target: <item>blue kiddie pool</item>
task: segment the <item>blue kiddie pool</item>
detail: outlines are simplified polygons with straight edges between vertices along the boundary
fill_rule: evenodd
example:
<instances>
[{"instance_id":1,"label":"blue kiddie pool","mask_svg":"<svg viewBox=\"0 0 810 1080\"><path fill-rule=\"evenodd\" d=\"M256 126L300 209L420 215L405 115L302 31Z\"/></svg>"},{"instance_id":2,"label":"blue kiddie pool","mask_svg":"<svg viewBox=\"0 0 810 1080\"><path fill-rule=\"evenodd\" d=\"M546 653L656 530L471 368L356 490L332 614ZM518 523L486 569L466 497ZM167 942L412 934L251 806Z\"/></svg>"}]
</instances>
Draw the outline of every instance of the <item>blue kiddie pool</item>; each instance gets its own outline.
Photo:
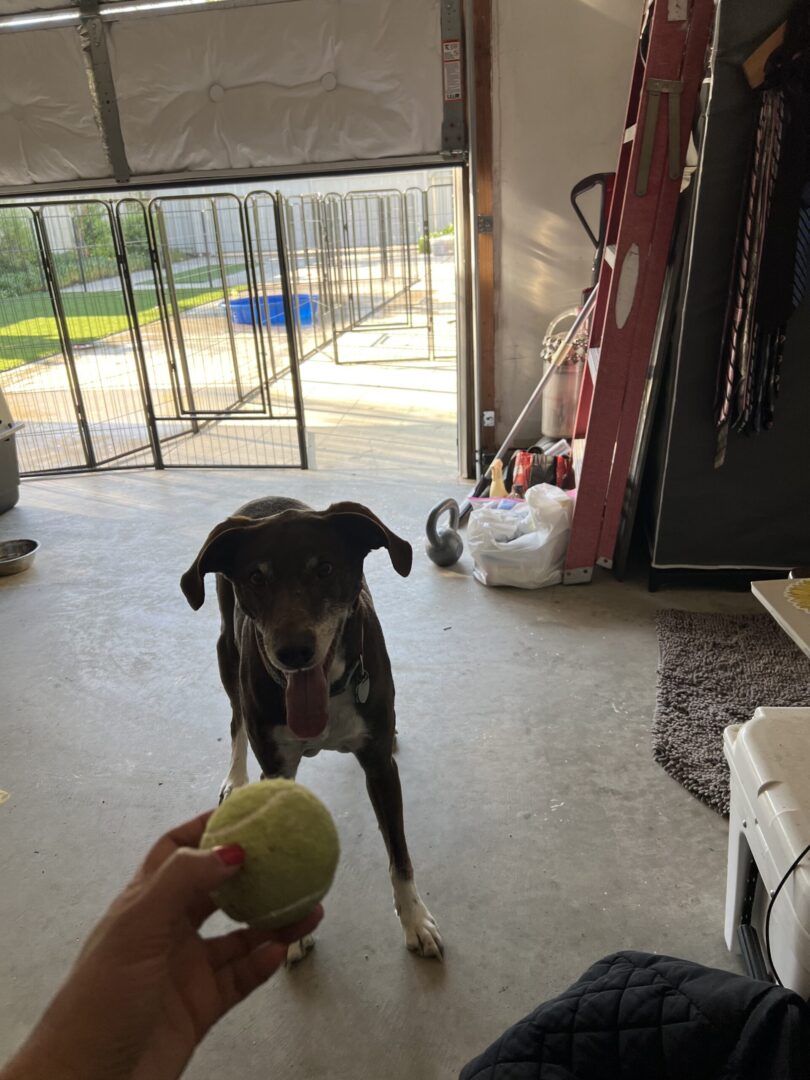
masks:
<instances>
[{"instance_id":1,"label":"blue kiddie pool","mask_svg":"<svg viewBox=\"0 0 810 1080\"><path fill-rule=\"evenodd\" d=\"M257 321L263 326L268 325L268 315L270 326L285 326L283 294L271 294L258 300L252 300L248 297L228 300L234 324L251 325ZM300 326L311 327L317 313L319 296L303 293L296 296Z\"/></svg>"}]
</instances>

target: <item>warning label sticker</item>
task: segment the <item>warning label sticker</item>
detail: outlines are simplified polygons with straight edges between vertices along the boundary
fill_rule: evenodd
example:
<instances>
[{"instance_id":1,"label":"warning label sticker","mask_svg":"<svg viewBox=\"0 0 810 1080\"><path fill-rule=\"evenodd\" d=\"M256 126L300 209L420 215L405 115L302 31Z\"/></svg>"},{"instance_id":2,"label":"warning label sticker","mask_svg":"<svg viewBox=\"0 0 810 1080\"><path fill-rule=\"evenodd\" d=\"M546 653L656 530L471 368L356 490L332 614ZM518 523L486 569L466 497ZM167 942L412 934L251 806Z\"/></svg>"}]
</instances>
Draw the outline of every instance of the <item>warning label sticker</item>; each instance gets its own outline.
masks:
<instances>
[{"instance_id":1,"label":"warning label sticker","mask_svg":"<svg viewBox=\"0 0 810 1080\"><path fill-rule=\"evenodd\" d=\"M462 74L460 61L452 61L443 63L444 81L444 98L445 102L452 102L462 100Z\"/></svg>"},{"instance_id":2,"label":"warning label sticker","mask_svg":"<svg viewBox=\"0 0 810 1080\"><path fill-rule=\"evenodd\" d=\"M462 99L462 88L461 65L460 61L444 62L444 95L445 101L458 101Z\"/></svg>"},{"instance_id":3,"label":"warning label sticker","mask_svg":"<svg viewBox=\"0 0 810 1080\"><path fill-rule=\"evenodd\" d=\"M454 39L442 40L443 80L445 102L457 102L462 100L463 94L462 68L461 61L462 53L460 40Z\"/></svg>"}]
</instances>

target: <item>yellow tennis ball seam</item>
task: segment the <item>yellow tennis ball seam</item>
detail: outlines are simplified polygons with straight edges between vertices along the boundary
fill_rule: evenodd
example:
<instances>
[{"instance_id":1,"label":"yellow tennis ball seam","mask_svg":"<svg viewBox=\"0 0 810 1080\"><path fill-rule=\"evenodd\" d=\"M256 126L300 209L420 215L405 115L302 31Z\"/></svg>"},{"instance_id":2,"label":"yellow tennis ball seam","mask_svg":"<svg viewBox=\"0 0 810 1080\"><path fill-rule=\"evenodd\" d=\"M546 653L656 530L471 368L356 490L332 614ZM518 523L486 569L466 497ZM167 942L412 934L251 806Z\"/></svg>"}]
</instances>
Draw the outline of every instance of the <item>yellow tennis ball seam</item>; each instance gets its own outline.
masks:
<instances>
[{"instance_id":1,"label":"yellow tennis ball seam","mask_svg":"<svg viewBox=\"0 0 810 1080\"><path fill-rule=\"evenodd\" d=\"M268 919L276 920L301 908L311 910L322 898L324 894L321 890L317 891L301 898L294 902L283 907L272 908L259 915L255 916L251 919L251 925L258 925Z\"/></svg>"},{"instance_id":2,"label":"yellow tennis ball seam","mask_svg":"<svg viewBox=\"0 0 810 1080\"><path fill-rule=\"evenodd\" d=\"M264 805L252 811L245 816L236 820L232 824L223 825L216 829L206 832L208 839L212 840L222 834L232 833L237 830L241 831L246 827L251 825L254 821L258 820L272 808L276 806L279 800L290 801L285 797L292 793L275 791L277 792L268 792Z\"/></svg>"},{"instance_id":3,"label":"yellow tennis ball seam","mask_svg":"<svg viewBox=\"0 0 810 1080\"><path fill-rule=\"evenodd\" d=\"M326 806L304 786L288 780L278 779L251 784L237 790L225 804L214 812L201 842L201 847L208 848L226 843L240 843L248 853L248 859L238 874L215 893L223 909L235 919L253 924L286 925L307 914L326 893L332 884L339 857L339 840L334 821ZM305 893L290 900L297 884L309 887ZM217 825L217 815L230 819L227 824ZM243 814L241 803L251 808ZM319 886L313 891L313 881Z\"/></svg>"}]
</instances>

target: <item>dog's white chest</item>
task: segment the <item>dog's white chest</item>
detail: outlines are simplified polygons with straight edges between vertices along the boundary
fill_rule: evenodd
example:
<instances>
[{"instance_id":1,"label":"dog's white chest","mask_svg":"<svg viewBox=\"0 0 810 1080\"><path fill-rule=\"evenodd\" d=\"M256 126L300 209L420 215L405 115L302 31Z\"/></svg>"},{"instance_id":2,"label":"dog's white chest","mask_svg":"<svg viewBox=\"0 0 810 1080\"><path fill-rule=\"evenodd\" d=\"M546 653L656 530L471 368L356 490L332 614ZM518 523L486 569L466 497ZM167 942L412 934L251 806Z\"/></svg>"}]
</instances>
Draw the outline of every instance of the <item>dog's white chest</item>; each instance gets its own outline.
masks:
<instances>
[{"instance_id":1,"label":"dog's white chest","mask_svg":"<svg viewBox=\"0 0 810 1080\"><path fill-rule=\"evenodd\" d=\"M317 749L331 749L343 752L354 752L360 748L368 736L368 730L365 722L357 710L353 689L348 689L330 701L329 712L329 722L323 746Z\"/></svg>"},{"instance_id":2,"label":"dog's white chest","mask_svg":"<svg viewBox=\"0 0 810 1080\"><path fill-rule=\"evenodd\" d=\"M292 759L300 760L301 756L313 757L323 750L332 750L346 753L355 752L361 748L368 736L368 730L364 720L357 711L353 689L348 689L339 695L329 700L329 722L323 733L317 738L301 740L294 736L286 726L276 731L276 743L279 750L288 762Z\"/></svg>"}]
</instances>

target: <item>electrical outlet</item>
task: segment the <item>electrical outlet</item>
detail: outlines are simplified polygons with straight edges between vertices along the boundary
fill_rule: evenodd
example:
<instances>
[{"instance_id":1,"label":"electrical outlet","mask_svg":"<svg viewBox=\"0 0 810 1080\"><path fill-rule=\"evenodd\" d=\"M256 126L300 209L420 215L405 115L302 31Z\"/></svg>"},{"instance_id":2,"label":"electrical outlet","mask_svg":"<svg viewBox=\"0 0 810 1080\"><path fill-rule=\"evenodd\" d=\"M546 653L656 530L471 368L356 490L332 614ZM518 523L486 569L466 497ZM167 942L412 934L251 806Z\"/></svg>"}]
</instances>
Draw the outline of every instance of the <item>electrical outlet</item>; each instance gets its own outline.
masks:
<instances>
[{"instance_id":1,"label":"electrical outlet","mask_svg":"<svg viewBox=\"0 0 810 1080\"><path fill-rule=\"evenodd\" d=\"M486 428L493 428L495 425L495 414L494 410L484 410L482 413L482 426Z\"/></svg>"}]
</instances>

